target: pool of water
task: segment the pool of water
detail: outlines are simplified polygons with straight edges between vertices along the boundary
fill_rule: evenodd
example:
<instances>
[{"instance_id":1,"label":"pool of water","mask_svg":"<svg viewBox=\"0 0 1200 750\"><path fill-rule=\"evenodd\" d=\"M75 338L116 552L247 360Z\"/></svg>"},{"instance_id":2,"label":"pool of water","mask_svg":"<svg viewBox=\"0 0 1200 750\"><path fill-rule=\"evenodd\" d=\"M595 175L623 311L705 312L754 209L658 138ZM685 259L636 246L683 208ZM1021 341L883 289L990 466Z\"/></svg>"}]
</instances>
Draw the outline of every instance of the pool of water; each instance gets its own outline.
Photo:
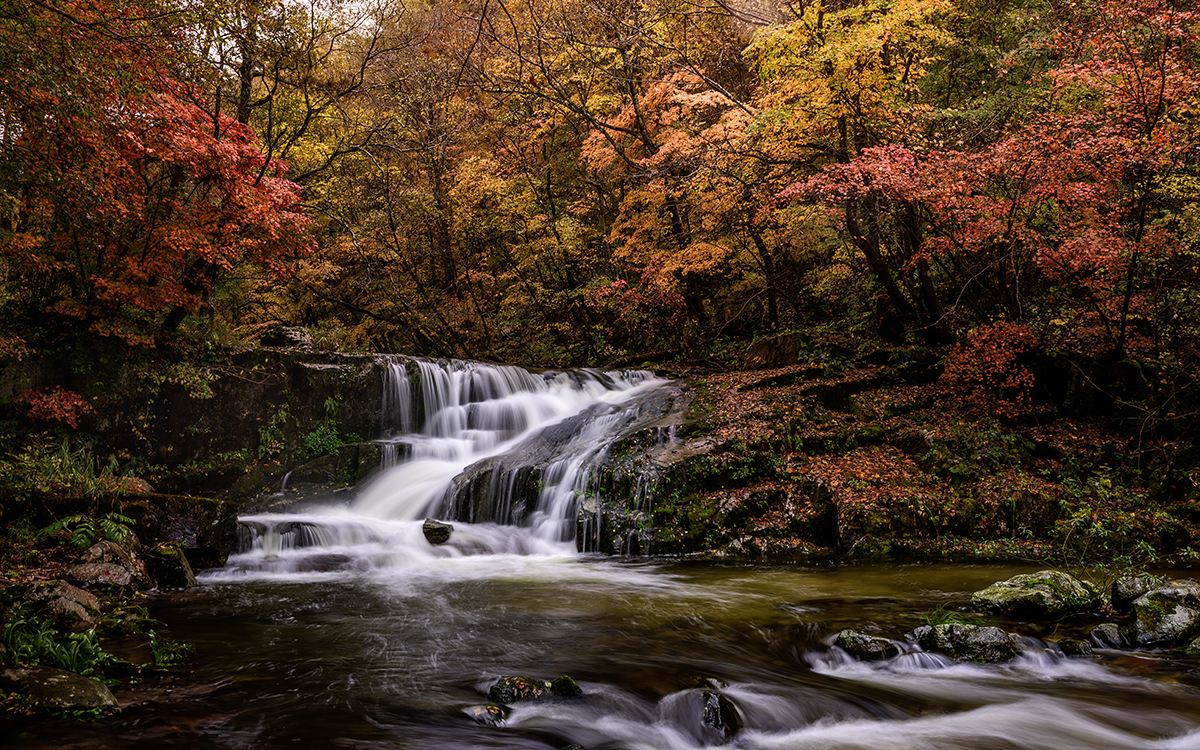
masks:
<instances>
[{"instance_id":1,"label":"pool of water","mask_svg":"<svg viewBox=\"0 0 1200 750\"><path fill-rule=\"evenodd\" d=\"M999 565L813 562L762 564L606 558L518 545L516 554L482 546L453 553L387 556L343 553L333 565L283 565L277 552L252 552L205 576L197 589L154 599L149 606L171 637L194 645L192 673L101 724L42 724L7 738L9 746L24 748L562 748L574 742L587 750L679 750L712 746L753 749L930 749L1200 748L1200 662L1176 654L1101 652L1092 657L1067 658L1032 639L1019 659L1004 665L954 664L927 654L909 653L885 662L857 663L828 644L843 627L900 639L934 610L963 607L972 591L1031 568ZM488 702L487 689L504 674L550 679L566 674L585 690L579 698L517 703L502 727L480 725L466 710ZM744 727L726 741L705 730L700 678L724 683ZM1039 639L1079 634L1070 627L998 622L1005 627Z\"/></svg>"}]
</instances>

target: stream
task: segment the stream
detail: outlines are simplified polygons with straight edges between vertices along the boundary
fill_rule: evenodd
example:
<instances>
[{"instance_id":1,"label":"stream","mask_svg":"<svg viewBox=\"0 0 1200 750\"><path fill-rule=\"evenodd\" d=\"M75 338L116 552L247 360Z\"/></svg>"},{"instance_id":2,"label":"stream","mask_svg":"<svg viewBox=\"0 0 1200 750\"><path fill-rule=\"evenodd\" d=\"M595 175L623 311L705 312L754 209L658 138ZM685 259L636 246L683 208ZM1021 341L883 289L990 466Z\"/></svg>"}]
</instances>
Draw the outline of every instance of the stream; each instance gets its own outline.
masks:
<instances>
[{"instance_id":1,"label":"stream","mask_svg":"<svg viewBox=\"0 0 1200 750\"><path fill-rule=\"evenodd\" d=\"M639 414L639 395L661 383L647 374L529 375L517 370L453 364L394 370L382 439L390 444L385 469L350 502L243 516L244 548L221 569L206 571L195 589L151 598L147 607L166 635L195 647L188 671L121 695L125 710L102 723L43 723L5 739L13 748L552 748L576 744L587 750L684 750L720 746L750 750L1019 750L1200 748L1200 661L1177 653L1098 651L1093 656L1066 657L1049 643L1057 637L1086 637L1086 628L997 621L1025 637L1022 655L1005 665L957 663L902 641L933 612L962 609L973 591L1033 568L1021 565L843 561L817 558L775 563L604 556L577 551L575 516L615 433L654 424L655 414ZM471 714L503 675L552 680L566 674L584 690L580 697L515 702L499 727L478 723ZM844 627L899 640L905 653L885 661L859 663L829 644ZM725 738L705 721L707 691L716 689L735 707L740 730ZM462 475L485 463L486 502L462 503ZM523 490L521 460L539 440L552 448L538 458L540 480ZM448 543L432 545L421 531L425 516L441 517L455 526Z\"/></svg>"}]
</instances>

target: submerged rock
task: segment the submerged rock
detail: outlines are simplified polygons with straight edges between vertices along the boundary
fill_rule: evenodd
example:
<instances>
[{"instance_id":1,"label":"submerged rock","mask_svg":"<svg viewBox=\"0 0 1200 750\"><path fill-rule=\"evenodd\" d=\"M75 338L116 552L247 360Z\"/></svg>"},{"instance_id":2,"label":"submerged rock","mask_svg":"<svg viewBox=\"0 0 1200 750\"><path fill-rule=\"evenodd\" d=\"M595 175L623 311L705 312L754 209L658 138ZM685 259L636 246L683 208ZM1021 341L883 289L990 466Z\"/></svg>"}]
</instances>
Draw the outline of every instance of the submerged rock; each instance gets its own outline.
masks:
<instances>
[{"instance_id":1,"label":"submerged rock","mask_svg":"<svg viewBox=\"0 0 1200 750\"><path fill-rule=\"evenodd\" d=\"M1170 647L1182 644L1200 633L1200 584L1189 580L1169 582L1146 593L1133 602L1132 611L1134 622L1134 638L1138 645L1157 647Z\"/></svg>"},{"instance_id":2,"label":"submerged rock","mask_svg":"<svg viewBox=\"0 0 1200 750\"><path fill-rule=\"evenodd\" d=\"M422 531L426 539L430 544L435 545L445 544L450 538L453 529L452 525L434 520L426 517L422 527Z\"/></svg>"},{"instance_id":3,"label":"submerged rock","mask_svg":"<svg viewBox=\"0 0 1200 750\"><path fill-rule=\"evenodd\" d=\"M1100 595L1091 585L1061 571L1045 570L1031 574L1021 574L1004 581L996 583L972 595L972 608L976 611L1041 620L1052 620L1088 612L1096 608L1100 602Z\"/></svg>"},{"instance_id":4,"label":"submerged rock","mask_svg":"<svg viewBox=\"0 0 1200 750\"><path fill-rule=\"evenodd\" d=\"M568 676L563 676L552 681L540 680L517 676L501 677L489 690L489 699L501 704L509 704L522 701L574 697L584 694L582 690L574 680Z\"/></svg>"},{"instance_id":5,"label":"submerged rock","mask_svg":"<svg viewBox=\"0 0 1200 750\"><path fill-rule=\"evenodd\" d=\"M1010 660L1018 654L1019 648L1014 635L995 627L959 624L923 625L912 632L913 638L924 650L938 652L960 660L994 663Z\"/></svg>"},{"instance_id":6,"label":"submerged rock","mask_svg":"<svg viewBox=\"0 0 1200 750\"><path fill-rule=\"evenodd\" d=\"M891 658L901 653L901 648L889 639L867 635L853 630L843 630L836 635L833 645L845 651L852 657L861 661L873 661Z\"/></svg>"},{"instance_id":7,"label":"submerged rock","mask_svg":"<svg viewBox=\"0 0 1200 750\"><path fill-rule=\"evenodd\" d=\"M491 704L483 704L469 707L463 710L477 723L487 726L496 727L503 725L509 715L509 709L503 706Z\"/></svg>"},{"instance_id":8,"label":"submerged rock","mask_svg":"<svg viewBox=\"0 0 1200 750\"><path fill-rule=\"evenodd\" d=\"M0 672L0 686L10 691L27 695L34 705L40 708L63 710L67 709L117 706L117 700L103 683L68 671L44 666L20 669L6 669Z\"/></svg>"}]
</instances>

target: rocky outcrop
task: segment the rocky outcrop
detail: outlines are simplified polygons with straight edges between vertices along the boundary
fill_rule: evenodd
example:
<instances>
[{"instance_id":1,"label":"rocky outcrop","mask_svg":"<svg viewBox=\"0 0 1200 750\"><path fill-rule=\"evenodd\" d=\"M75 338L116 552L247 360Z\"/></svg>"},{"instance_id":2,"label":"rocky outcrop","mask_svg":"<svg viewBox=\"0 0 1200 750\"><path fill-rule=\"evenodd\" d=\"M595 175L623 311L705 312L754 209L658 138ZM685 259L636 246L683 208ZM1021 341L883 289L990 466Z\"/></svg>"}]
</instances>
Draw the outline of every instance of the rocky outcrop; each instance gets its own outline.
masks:
<instances>
[{"instance_id":1,"label":"rocky outcrop","mask_svg":"<svg viewBox=\"0 0 1200 750\"><path fill-rule=\"evenodd\" d=\"M965 624L924 625L913 631L912 638L922 649L944 654L955 659L988 663L995 663L1010 660L1020 651L1015 636L998 628Z\"/></svg>"},{"instance_id":2,"label":"rocky outcrop","mask_svg":"<svg viewBox=\"0 0 1200 750\"><path fill-rule=\"evenodd\" d=\"M40 666L29 668L13 668L0 671L0 686L7 690L24 694L35 707L54 710L67 710L85 708L117 707L117 700L103 683L60 669Z\"/></svg>"},{"instance_id":3,"label":"rocky outcrop","mask_svg":"<svg viewBox=\"0 0 1200 750\"><path fill-rule=\"evenodd\" d=\"M974 611L1042 621L1055 620L1086 613L1095 609L1100 604L1100 596L1092 586L1060 571L1046 570L1031 574L1021 574L972 594L971 606Z\"/></svg>"}]
</instances>

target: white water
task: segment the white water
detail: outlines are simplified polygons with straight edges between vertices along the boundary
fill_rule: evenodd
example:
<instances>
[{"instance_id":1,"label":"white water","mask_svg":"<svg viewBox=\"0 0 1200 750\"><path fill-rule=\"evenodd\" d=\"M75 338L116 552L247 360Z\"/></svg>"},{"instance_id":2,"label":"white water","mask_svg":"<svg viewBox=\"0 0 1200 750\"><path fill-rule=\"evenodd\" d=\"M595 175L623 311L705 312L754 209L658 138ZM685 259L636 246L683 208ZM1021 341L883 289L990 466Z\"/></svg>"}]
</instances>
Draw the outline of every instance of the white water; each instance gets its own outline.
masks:
<instances>
[{"instance_id":1,"label":"white water","mask_svg":"<svg viewBox=\"0 0 1200 750\"><path fill-rule=\"evenodd\" d=\"M640 418L638 398L668 382L643 371L608 373L589 370L538 374L519 368L466 362L392 359L386 363L381 422L383 459L380 473L360 489L349 507L314 508L302 514L264 514L240 519L251 535L246 552L233 557L223 575L320 577L347 568L407 568L432 560L483 554L572 555L578 507L612 441ZM425 540L419 526L427 516L455 521L451 543L436 547ZM489 460L495 463L485 481L464 488L456 486L471 466ZM521 460L540 461L533 476Z\"/></svg>"}]
</instances>

